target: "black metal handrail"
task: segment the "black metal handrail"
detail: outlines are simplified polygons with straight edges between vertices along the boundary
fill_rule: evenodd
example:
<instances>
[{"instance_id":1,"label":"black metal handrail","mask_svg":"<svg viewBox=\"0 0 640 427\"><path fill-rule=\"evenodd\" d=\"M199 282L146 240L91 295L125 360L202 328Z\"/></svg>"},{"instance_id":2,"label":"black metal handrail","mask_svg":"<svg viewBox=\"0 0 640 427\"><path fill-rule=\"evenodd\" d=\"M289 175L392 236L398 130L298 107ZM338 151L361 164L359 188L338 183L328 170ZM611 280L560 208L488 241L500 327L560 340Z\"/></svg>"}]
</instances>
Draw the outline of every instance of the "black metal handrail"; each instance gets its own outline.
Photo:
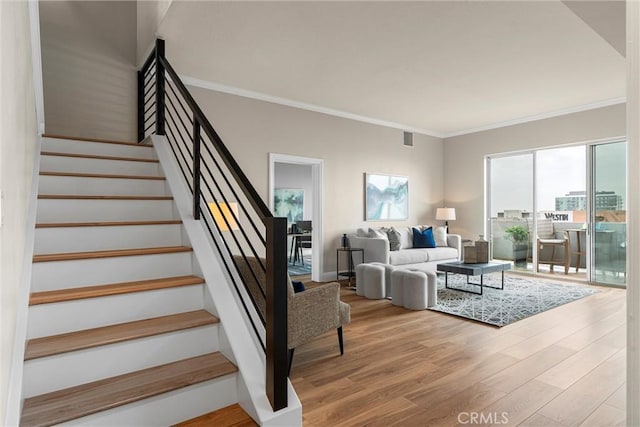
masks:
<instances>
[{"instance_id":1,"label":"black metal handrail","mask_svg":"<svg viewBox=\"0 0 640 427\"><path fill-rule=\"evenodd\" d=\"M164 40L157 39L153 50L138 73L138 141L153 133L166 136L181 171L193 195L193 217L203 221L211 236L211 240L219 253L255 334L266 353L266 393L275 411L287 407L287 283L286 238L287 219L274 217L164 55Z\"/></svg>"}]
</instances>

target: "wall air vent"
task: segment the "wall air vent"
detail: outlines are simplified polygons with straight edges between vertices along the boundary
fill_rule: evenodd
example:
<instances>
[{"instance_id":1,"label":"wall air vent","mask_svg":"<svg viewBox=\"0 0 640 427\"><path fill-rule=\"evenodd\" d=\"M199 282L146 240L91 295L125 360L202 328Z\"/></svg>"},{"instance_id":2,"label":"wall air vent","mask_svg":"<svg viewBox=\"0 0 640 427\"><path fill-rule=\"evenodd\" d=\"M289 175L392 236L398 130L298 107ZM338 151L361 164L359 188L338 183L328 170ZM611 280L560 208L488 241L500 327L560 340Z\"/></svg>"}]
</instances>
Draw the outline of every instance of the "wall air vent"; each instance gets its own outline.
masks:
<instances>
[{"instance_id":1,"label":"wall air vent","mask_svg":"<svg viewBox=\"0 0 640 427\"><path fill-rule=\"evenodd\" d=\"M404 146L413 147L413 133L409 132L404 132Z\"/></svg>"}]
</instances>

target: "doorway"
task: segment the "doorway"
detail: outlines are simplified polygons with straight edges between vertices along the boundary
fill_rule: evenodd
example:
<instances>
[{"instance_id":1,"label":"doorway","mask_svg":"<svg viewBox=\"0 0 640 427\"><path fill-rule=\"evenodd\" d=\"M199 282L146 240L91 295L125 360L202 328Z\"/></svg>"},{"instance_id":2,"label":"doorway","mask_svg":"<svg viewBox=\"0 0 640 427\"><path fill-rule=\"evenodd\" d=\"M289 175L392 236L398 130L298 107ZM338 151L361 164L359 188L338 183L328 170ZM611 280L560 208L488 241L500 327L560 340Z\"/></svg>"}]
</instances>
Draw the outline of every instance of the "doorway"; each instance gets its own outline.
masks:
<instances>
[{"instance_id":1,"label":"doorway","mask_svg":"<svg viewBox=\"0 0 640 427\"><path fill-rule=\"evenodd\" d=\"M290 233L288 240L288 258L293 271L300 273L300 268L305 260L311 263L311 280L320 282L323 263L322 219L322 202L323 160L319 159L275 153L269 153L269 207L276 216L287 216ZM275 213L276 207L276 198L279 202L283 196L290 200L289 208L283 209L278 205L279 214ZM302 224L307 227L298 227ZM300 244L304 238L305 242Z\"/></svg>"}]
</instances>

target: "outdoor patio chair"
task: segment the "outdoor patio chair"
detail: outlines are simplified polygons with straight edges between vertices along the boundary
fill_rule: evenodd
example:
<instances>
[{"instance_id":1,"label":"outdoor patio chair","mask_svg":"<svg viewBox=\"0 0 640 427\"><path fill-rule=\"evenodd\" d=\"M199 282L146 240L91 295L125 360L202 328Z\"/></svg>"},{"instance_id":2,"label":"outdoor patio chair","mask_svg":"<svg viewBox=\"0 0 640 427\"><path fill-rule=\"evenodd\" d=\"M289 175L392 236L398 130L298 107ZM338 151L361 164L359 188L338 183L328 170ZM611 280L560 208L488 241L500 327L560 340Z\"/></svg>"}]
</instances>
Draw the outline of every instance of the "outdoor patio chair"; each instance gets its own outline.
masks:
<instances>
[{"instance_id":1,"label":"outdoor patio chair","mask_svg":"<svg viewBox=\"0 0 640 427\"><path fill-rule=\"evenodd\" d=\"M549 264L552 273L555 265L564 265L564 272L568 275L570 263L570 251L569 240L564 232L562 238L556 238L552 221L546 220L538 220L537 225L537 231L536 246L538 249L538 255L536 267L536 272L539 272L539 268L540 264ZM545 247L551 247L551 253L549 257L549 250L545 251ZM557 258L556 252L562 253L562 258Z\"/></svg>"}]
</instances>

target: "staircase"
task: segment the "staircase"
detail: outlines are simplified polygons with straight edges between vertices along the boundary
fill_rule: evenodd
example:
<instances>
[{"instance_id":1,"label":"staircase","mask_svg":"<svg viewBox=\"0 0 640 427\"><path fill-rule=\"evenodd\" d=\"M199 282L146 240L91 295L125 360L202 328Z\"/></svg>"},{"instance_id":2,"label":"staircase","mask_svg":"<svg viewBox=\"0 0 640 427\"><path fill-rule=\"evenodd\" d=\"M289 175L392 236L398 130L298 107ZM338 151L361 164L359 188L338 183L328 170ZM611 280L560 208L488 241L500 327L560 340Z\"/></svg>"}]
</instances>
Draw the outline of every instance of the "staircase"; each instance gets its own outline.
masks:
<instances>
[{"instance_id":1,"label":"staircase","mask_svg":"<svg viewBox=\"0 0 640 427\"><path fill-rule=\"evenodd\" d=\"M44 426L62 423L85 425L166 425L175 424L237 403L237 367L222 354L219 342L220 324L167 186L153 147L120 142L71 140L56 137L43 139L41 158L37 215L22 394L24 401L21 422L22 426Z\"/></svg>"}]
</instances>

